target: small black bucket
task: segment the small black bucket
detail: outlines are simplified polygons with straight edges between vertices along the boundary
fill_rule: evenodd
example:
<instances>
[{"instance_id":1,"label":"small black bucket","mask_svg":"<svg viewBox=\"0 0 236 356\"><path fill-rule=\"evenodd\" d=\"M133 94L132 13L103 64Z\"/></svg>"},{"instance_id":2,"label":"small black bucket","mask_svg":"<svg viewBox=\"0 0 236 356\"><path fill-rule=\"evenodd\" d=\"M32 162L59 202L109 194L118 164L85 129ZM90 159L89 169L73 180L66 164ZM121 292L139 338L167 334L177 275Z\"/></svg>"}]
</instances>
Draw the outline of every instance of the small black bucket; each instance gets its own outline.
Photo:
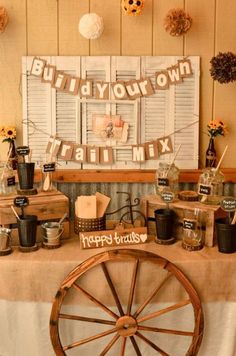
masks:
<instances>
[{"instance_id":1,"label":"small black bucket","mask_svg":"<svg viewBox=\"0 0 236 356\"><path fill-rule=\"evenodd\" d=\"M157 235L158 239L162 239L164 240L171 239L172 237L174 223L174 219L175 213L173 210L169 209L158 209L154 211L155 217L156 227Z\"/></svg>"},{"instance_id":2,"label":"small black bucket","mask_svg":"<svg viewBox=\"0 0 236 356\"><path fill-rule=\"evenodd\" d=\"M24 247L31 247L35 246L36 242L37 224L37 216L35 215L26 215L23 217L21 216L17 221L19 237L20 245Z\"/></svg>"},{"instance_id":3,"label":"small black bucket","mask_svg":"<svg viewBox=\"0 0 236 356\"><path fill-rule=\"evenodd\" d=\"M226 253L231 253L236 252L236 225L234 224L230 224L226 223L226 219L225 218L216 219L215 225L216 227L217 240L218 244L218 248L219 252Z\"/></svg>"},{"instance_id":4,"label":"small black bucket","mask_svg":"<svg viewBox=\"0 0 236 356\"><path fill-rule=\"evenodd\" d=\"M34 179L34 173L35 163L33 162L28 162L24 163L18 163L17 169L19 181L20 189L24 190L25 189L33 189Z\"/></svg>"}]
</instances>

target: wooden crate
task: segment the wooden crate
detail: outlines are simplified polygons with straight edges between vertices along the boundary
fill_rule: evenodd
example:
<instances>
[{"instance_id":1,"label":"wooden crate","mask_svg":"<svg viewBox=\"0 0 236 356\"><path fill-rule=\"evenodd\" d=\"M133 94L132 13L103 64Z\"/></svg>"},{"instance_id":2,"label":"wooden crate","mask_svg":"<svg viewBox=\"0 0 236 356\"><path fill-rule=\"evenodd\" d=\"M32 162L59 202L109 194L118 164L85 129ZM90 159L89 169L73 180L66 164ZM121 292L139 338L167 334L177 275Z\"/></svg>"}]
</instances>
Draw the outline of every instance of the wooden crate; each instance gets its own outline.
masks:
<instances>
[{"instance_id":1,"label":"wooden crate","mask_svg":"<svg viewBox=\"0 0 236 356\"><path fill-rule=\"evenodd\" d=\"M204 219L203 223L205 226L205 245L211 247L214 245L215 239L215 232L214 225L215 219L221 217L225 217L226 213L217 205L205 205L199 202L189 202L177 200L169 204L169 207L174 210L177 216L177 222L174 227L174 232L172 236L178 239L182 239L182 223L185 209L192 210L198 208L204 212ZM166 208L166 203L162 201L158 195L149 195L145 196L141 199L141 209L146 217L154 217L154 211L157 209ZM149 233L156 235L155 227L155 223L149 222Z\"/></svg>"},{"instance_id":2,"label":"wooden crate","mask_svg":"<svg viewBox=\"0 0 236 356\"><path fill-rule=\"evenodd\" d=\"M25 215L37 215L39 223L50 221L58 221L66 212L69 218L69 199L59 191L55 190L50 192L40 192L36 195L28 196L29 201L29 205L24 209ZM14 199L18 195L13 195L9 196L4 196L0 198L0 225L9 226L13 225L12 234L12 245L19 245L18 232L17 227L14 227L16 223L16 218L14 214L11 209ZM64 221L64 232L61 239L69 238L70 232L69 225L69 221L68 219ZM42 239L41 228L42 227L38 226L37 233L37 242L40 242ZM19 208L14 208L18 211L19 215L21 212Z\"/></svg>"}]
</instances>

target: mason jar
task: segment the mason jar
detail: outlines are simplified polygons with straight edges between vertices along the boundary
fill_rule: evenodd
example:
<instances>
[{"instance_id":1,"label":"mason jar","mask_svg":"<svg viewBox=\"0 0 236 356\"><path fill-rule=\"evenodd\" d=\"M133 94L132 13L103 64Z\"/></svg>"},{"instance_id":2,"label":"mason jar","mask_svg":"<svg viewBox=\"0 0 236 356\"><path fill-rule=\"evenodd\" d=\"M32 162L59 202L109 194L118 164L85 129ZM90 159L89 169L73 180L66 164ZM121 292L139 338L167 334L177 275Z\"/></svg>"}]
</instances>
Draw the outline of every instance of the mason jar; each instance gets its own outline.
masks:
<instances>
[{"instance_id":1,"label":"mason jar","mask_svg":"<svg viewBox=\"0 0 236 356\"><path fill-rule=\"evenodd\" d=\"M204 217L203 216L204 212L197 208L193 209L194 210L186 209L184 210L183 225L182 246L185 249L191 251L200 250L204 245L204 240L203 221Z\"/></svg>"},{"instance_id":2,"label":"mason jar","mask_svg":"<svg viewBox=\"0 0 236 356\"><path fill-rule=\"evenodd\" d=\"M13 170L9 165L5 166L6 165L2 164L0 166L0 195L9 195L14 194L16 193L15 180L15 175Z\"/></svg>"},{"instance_id":3,"label":"mason jar","mask_svg":"<svg viewBox=\"0 0 236 356\"><path fill-rule=\"evenodd\" d=\"M223 173L218 170L214 168L205 168L199 178L198 187L199 200L201 203L208 204L218 205L222 199L223 193L223 189L224 177Z\"/></svg>"},{"instance_id":4,"label":"mason jar","mask_svg":"<svg viewBox=\"0 0 236 356\"><path fill-rule=\"evenodd\" d=\"M155 177L155 192L160 195L166 190L172 191L175 195L176 197L179 189L179 169L173 164L171 165L166 162L160 162Z\"/></svg>"}]
</instances>

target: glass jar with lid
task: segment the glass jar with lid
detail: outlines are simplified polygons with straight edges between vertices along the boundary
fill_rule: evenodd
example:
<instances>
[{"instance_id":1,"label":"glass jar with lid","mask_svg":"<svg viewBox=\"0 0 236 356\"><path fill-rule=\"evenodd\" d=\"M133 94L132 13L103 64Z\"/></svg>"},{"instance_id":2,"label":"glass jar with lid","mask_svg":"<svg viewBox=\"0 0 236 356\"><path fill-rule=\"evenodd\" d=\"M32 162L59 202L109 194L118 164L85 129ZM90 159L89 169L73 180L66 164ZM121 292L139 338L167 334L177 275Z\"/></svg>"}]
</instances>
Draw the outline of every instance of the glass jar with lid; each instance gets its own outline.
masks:
<instances>
[{"instance_id":1,"label":"glass jar with lid","mask_svg":"<svg viewBox=\"0 0 236 356\"><path fill-rule=\"evenodd\" d=\"M223 189L224 177L223 173L218 170L214 168L205 168L199 178L198 187L199 200L201 203L208 204L218 205L222 199L223 193Z\"/></svg>"},{"instance_id":2,"label":"glass jar with lid","mask_svg":"<svg viewBox=\"0 0 236 356\"><path fill-rule=\"evenodd\" d=\"M16 193L15 184L15 175L13 170L11 166L3 164L0 164L0 195L9 195L14 194Z\"/></svg>"},{"instance_id":3,"label":"glass jar with lid","mask_svg":"<svg viewBox=\"0 0 236 356\"><path fill-rule=\"evenodd\" d=\"M170 165L166 162L160 162L155 177L155 192L160 195L166 190L172 191L175 195L176 196L178 192L179 188L179 171L178 167L176 167L174 163Z\"/></svg>"},{"instance_id":4,"label":"glass jar with lid","mask_svg":"<svg viewBox=\"0 0 236 356\"><path fill-rule=\"evenodd\" d=\"M203 229L204 221L204 212L197 208L191 209L193 210L188 209L184 210L183 227L182 247L187 250L191 251L200 250L204 245L204 233Z\"/></svg>"}]
</instances>

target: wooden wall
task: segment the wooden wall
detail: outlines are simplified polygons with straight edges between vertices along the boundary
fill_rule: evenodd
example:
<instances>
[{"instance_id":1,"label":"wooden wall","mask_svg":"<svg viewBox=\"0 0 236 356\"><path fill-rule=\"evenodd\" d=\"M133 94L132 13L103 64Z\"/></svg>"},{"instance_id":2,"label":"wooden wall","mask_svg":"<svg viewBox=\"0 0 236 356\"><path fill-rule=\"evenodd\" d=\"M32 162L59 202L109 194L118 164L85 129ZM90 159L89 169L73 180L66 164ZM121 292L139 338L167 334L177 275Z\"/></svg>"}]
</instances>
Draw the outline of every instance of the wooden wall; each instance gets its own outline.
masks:
<instances>
[{"instance_id":1,"label":"wooden wall","mask_svg":"<svg viewBox=\"0 0 236 356\"><path fill-rule=\"evenodd\" d=\"M213 81L209 73L210 59L219 52L231 51L236 53L236 29L235 22L236 4L235 0L146 0L146 4L141 16L133 17L125 15L122 11L120 6L121 0L5 0L1 0L1 6L5 7L9 13L10 21L4 33L0 35L0 125L11 124L17 126L18 135L17 143L21 144L22 130L21 73L21 56L26 55L187 55L199 55L201 60L200 122L200 163L204 162L204 153L207 147L208 137L204 132L208 121L212 118L220 118L229 125L229 135L225 138L218 138L216 147L219 155L223 152L225 145L229 145L228 153L224 161L223 167L236 168L236 159L235 155L236 145L235 137L236 83L221 85ZM163 20L168 10L177 7L185 8L193 18L193 26L186 36L179 38L172 37L166 33L163 27ZM88 12L95 12L103 17L105 26L104 34L98 40L88 41L78 33L78 23L81 16ZM3 159L6 151L6 144L0 144L0 159Z\"/></svg>"}]
</instances>

